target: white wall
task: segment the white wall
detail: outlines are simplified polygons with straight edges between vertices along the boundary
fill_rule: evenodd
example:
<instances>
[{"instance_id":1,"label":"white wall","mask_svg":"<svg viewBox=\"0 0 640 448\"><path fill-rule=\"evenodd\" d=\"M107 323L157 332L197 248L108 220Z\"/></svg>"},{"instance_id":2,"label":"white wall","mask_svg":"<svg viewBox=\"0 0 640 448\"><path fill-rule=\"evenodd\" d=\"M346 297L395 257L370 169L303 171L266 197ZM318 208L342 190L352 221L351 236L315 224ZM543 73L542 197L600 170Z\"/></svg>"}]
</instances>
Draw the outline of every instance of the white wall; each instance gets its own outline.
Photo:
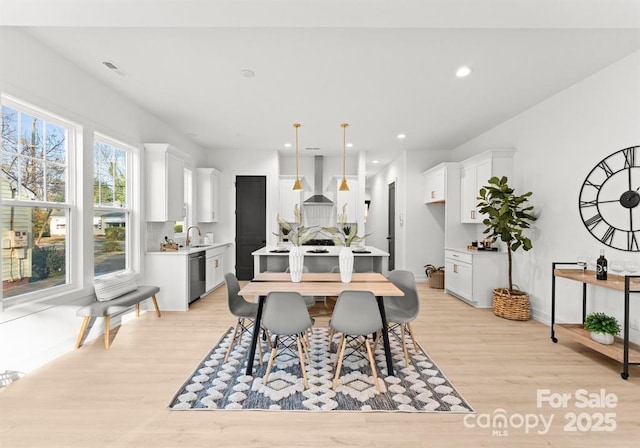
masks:
<instances>
[{"instance_id":1,"label":"white wall","mask_svg":"<svg viewBox=\"0 0 640 448\"><path fill-rule=\"evenodd\" d=\"M396 246L395 268L411 270L419 281L425 279L424 264L434 264L440 266L444 264L444 206L440 205L427 206L424 202L424 186L422 172L444 161L448 161L451 155L450 151L437 150L435 151L405 151L371 179L368 187L371 197L371 202L367 224L367 232L372 234L367 240L367 244L375 246L383 250L388 250L387 240L388 232L388 184L395 182L396 193L395 214Z\"/></svg>"},{"instance_id":2,"label":"white wall","mask_svg":"<svg viewBox=\"0 0 640 448\"><path fill-rule=\"evenodd\" d=\"M202 231L212 231L216 242L229 242L233 243L227 250L225 254L225 272L233 272L235 268L235 216L236 192L234 184L237 176L267 176L267 215L266 219L267 227L266 231L267 241L272 241L275 246L277 238L271 234L277 231L278 192L279 170L279 160L277 151L266 152L262 150L254 152L245 151L208 150L203 163L206 166L214 167L221 171L220 180L220 200L219 223L201 225Z\"/></svg>"},{"instance_id":3,"label":"white wall","mask_svg":"<svg viewBox=\"0 0 640 448\"><path fill-rule=\"evenodd\" d=\"M0 28L0 52L3 62L0 74L0 91L75 122L83 127L83 153L78 155L78 162L84 166L85 172L92 173L92 138L95 131L139 148L146 142L166 142L190 154L196 164L202 157L202 149L151 114L88 75L20 30L11 28ZM83 279L83 290L37 303L11 308L0 313L0 341L11 341L0 345L0 371L7 369L29 371L72 349L82 320L75 316L77 297L92 292L92 271L86 268L81 274ZM78 210L88 216L84 225L82 247L76 249L82 265L92 266L93 248L92 219L92 176L87 180L78 179L78 185L82 185ZM144 226L137 245L137 250L144 254ZM137 180L144 182L143 173L137 173ZM95 328L101 327L103 321L97 320Z\"/></svg>"},{"instance_id":4,"label":"white wall","mask_svg":"<svg viewBox=\"0 0 640 448\"><path fill-rule=\"evenodd\" d=\"M603 248L608 260L638 258L640 254L616 250L603 245L588 232L581 220L578 208L578 197L582 183L592 168L605 157L621 149L640 144L640 51L595 74L454 150L454 160L459 161L487 149L498 147L515 147L513 184L519 192L533 191L531 201L540 216L530 234L534 248L528 252L514 253L514 282L530 293L534 317L545 322L550 322L551 292L551 264L555 261L575 261L578 256L584 255L596 257ZM580 322L580 284L560 279L557 283L557 314L559 321ZM621 319L623 314L623 298L621 293L590 286L587 294L595 299L589 301L589 311L601 311L612 314ZM640 308L635 300L631 307L632 319L640 320ZM640 339L638 332L631 331L629 336L636 341Z\"/></svg>"}]
</instances>

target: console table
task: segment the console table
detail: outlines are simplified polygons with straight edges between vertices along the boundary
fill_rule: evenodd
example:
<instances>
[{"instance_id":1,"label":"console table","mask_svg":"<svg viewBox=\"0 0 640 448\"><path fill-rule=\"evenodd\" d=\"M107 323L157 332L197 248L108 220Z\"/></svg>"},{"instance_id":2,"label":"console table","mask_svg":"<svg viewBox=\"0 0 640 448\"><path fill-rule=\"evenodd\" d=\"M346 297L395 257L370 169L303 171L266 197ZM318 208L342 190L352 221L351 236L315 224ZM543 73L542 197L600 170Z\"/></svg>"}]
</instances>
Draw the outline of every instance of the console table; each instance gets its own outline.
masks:
<instances>
[{"instance_id":1,"label":"console table","mask_svg":"<svg viewBox=\"0 0 640 448\"><path fill-rule=\"evenodd\" d=\"M640 347L629 342L629 309L630 295L640 293L640 275L629 276L621 276L609 274L607 280L597 280L595 271L579 268L559 269L558 265L578 265L578 262L552 262L552 298L551 321L551 340L555 343L557 342L556 333L574 340L622 363L624 367L621 376L625 381L629 377L628 370L629 365L640 365ZM613 345L601 344L592 340L588 331L583 328L586 314L587 284L624 292L624 303L623 338L617 338ZM555 324L556 282L557 277L577 281L583 283L582 294L582 324Z\"/></svg>"}]
</instances>

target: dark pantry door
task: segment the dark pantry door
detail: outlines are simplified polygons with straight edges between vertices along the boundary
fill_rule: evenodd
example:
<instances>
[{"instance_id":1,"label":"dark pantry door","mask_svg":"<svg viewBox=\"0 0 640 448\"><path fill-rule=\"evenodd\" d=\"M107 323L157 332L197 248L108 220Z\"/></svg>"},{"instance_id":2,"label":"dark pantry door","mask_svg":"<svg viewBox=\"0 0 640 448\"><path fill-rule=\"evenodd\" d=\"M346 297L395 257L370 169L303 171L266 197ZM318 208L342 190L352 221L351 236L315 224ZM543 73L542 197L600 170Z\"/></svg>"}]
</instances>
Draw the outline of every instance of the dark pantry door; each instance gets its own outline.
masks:
<instances>
[{"instance_id":1,"label":"dark pantry door","mask_svg":"<svg viewBox=\"0 0 640 448\"><path fill-rule=\"evenodd\" d=\"M239 280L251 280L254 275L254 261L251 253L266 245L266 176L236 176L236 275Z\"/></svg>"},{"instance_id":2,"label":"dark pantry door","mask_svg":"<svg viewBox=\"0 0 640 448\"><path fill-rule=\"evenodd\" d=\"M388 265L388 270L391 271L395 269L395 182L388 185L388 238L387 236L388 244L388 250L389 254Z\"/></svg>"}]
</instances>

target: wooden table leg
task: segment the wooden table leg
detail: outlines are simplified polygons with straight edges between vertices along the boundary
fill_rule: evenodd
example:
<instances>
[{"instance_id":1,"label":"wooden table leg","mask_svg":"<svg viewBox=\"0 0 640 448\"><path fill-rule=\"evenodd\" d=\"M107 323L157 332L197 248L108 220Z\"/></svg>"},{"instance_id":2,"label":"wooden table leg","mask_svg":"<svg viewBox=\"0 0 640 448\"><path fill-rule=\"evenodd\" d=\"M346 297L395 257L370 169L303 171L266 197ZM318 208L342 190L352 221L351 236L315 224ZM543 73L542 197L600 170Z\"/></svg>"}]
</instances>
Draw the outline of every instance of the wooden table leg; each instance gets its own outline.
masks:
<instances>
[{"instance_id":1,"label":"wooden table leg","mask_svg":"<svg viewBox=\"0 0 640 448\"><path fill-rule=\"evenodd\" d=\"M387 324L386 315L384 308L383 296L376 296L383 326L382 331L383 342L387 366L387 374L394 377L394 372L391 352L390 347Z\"/></svg>"},{"instance_id":2,"label":"wooden table leg","mask_svg":"<svg viewBox=\"0 0 640 448\"><path fill-rule=\"evenodd\" d=\"M260 325L264 302L266 297L264 296L259 296L258 309L254 323L252 339L249 357L245 374L250 376L252 375L253 363L255 355L256 347L261 327Z\"/></svg>"}]
</instances>

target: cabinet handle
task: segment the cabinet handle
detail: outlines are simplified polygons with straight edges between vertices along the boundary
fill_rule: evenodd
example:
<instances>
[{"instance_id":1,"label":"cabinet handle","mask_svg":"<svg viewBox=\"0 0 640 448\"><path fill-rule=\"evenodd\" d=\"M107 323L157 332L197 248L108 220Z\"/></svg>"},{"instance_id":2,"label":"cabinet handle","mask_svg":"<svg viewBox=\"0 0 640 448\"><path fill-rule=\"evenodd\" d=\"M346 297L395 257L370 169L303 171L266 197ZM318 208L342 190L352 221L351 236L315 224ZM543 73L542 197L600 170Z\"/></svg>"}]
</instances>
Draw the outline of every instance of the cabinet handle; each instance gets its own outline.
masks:
<instances>
[{"instance_id":1,"label":"cabinet handle","mask_svg":"<svg viewBox=\"0 0 640 448\"><path fill-rule=\"evenodd\" d=\"M218 268L219 266L219 261L217 258L215 261L215 268Z\"/></svg>"},{"instance_id":2,"label":"cabinet handle","mask_svg":"<svg viewBox=\"0 0 640 448\"><path fill-rule=\"evenodd\" d=\"M431 193L431 198L435 198L435 191L432 190Z\"/></svg>"},{"instance_id":3,"label":"cabinet handle","mask_svg":"<svg viewBox=\"0 0 640 448\"><path fill-rule=\"evenodd\" d=\"M458 266L457 264L453 264L453 271L454 273L458 273Z\"/></svg>"},{"instance_id":4,"label":"cabinet handle","mask_svg":"<svg viewBox=\"0 0 640 448\"><path fill-rule=\"evenodd\" d=\"M475 211L471 211L471 219L475 219Z\"/></svg>"}]
</instances>

